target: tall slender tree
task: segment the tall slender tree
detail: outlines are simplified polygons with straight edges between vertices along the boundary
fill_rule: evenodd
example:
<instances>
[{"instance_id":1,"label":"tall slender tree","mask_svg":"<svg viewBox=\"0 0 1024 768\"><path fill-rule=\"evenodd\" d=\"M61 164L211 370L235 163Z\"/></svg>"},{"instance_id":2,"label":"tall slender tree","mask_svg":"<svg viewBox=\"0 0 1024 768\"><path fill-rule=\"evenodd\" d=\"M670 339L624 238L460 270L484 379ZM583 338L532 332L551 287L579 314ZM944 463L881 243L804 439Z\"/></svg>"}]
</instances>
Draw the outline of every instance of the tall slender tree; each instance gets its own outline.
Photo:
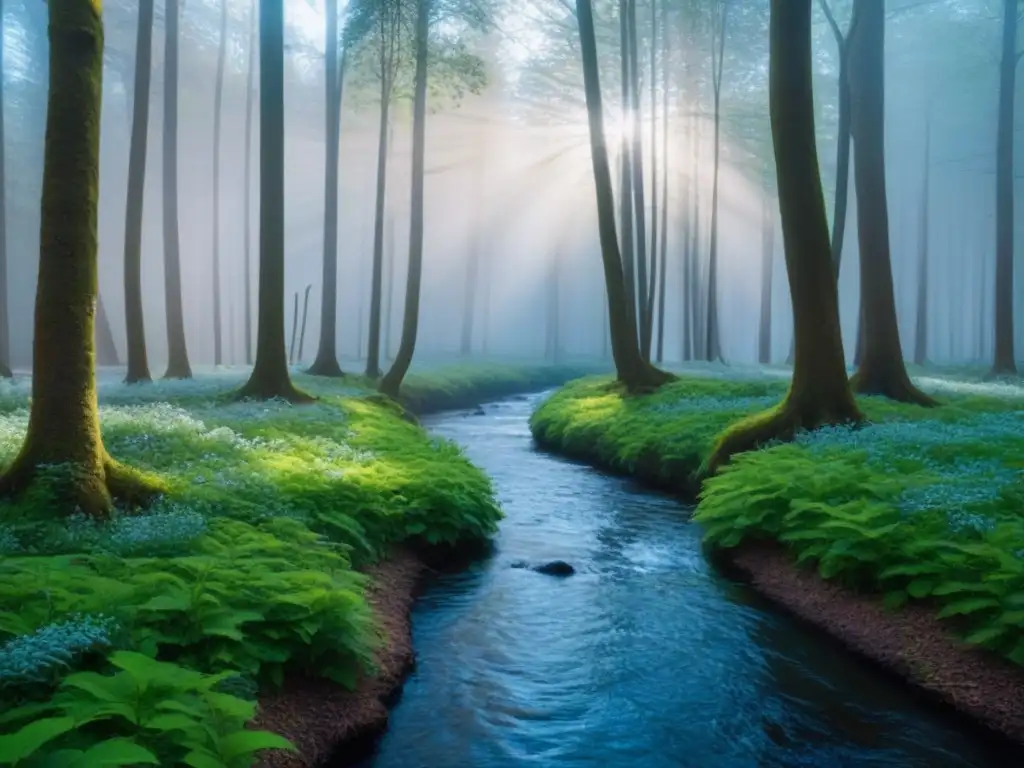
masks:
<instances>
[{"instance_id":1,"label":"tall slender tree","mask_svg":"<svg viewBox=\"0 0 1024 768\"><path fill-rule=\"evenodd\" d=\"M4 111L4 97L3 78L0 76L0 377L10 378L12 374L10 356L10 338L8 310L7 249L6 216L5 126ZM3 22L4 3L0 0L0 73L4 72L4 40L5 26Z\"/></svg>"},{"instance_id":2,"label":"tall slender tree","mask_svg":"<svg viewBox=\"0 0 1024 768\"><path fill-rule=\"evenodd\" d=\"M722 360L718 317L718 220L720 163L721 87L724 68L724 56L730 0L716 0L712 8L712 84L714 131L713 145L714 149L711 212L706 310L704 351L706 361Z\"/></svg>"},{"instance_id":3,"label":"tall slender tree","mask_svg":"<svg viewBox=\"0 0 1024 768\"><path fill-rule=\"evenodd\" d=\"M127 360L126 383L147 382L151 380L146 346L141 275L141 255L145 178L148 143L154 0L140 0L135 58L135 74L129 159L125 225L124 262L125 313L127 337Z\"/></svg>"},{"instance_id":4,"label":"tall slender tree","mask_svg":"<svg viewBox=\"0 0 1024 768\"><path fill-rule=\"evenodd\" d=\"M0 494L13 495L26 489L45 465L62 465L69 468L57 490L63 510L100 518L110 512L115 501L132 506L148 503L162 489L159 483L114 461L105 450L100 433L95 372L94 325L98 287L97 234L100 114L102 99L103 27L99 2L92 0L49 0L49 89L44 158L40 252L35 308L32 390L28 431L19 453L0 479Z\"/></svg>"},{"instance_id":5,"label":"tall slender tree","mask_svg":"<svg viewBox=\"0 0 1024 768\"><path fill-rule=\"evenodd\" d=\"M320 339L316 357L308 372L316 375L338 377L344 375L337 360L338 228L340 129L341 107L348 48L339 56L339 15L338 0L326 0L325 63L325 104L326 126L325 200L323 258L321 297Z\"/></svg>"},{"instance_id":6,"label":"tall slender tree","mask_svg":"<svg viewBox=\"0 0 1024 768\"><path fill-rule=\"evenodd\" d=\"M886 190L884 144L884 65L885 17L883 4L875 0L855 0L849 56L849 75L851 99L851 128L854 147L854 169L860 254L861 302L864 327L862 356L852 381L856 392L881 395L897 400L932 406L936 402L912 384L905 368L897 321L890 255L888 211Z\"/></svg>"},{"instance_id":7,"label":"tall slender tree","mask_svg":"<svg viewBox=\"0 0 1024 768\"><path fill-rule=\"evenodd\" d=\"M924 161L921 205L919 219L919 242L916 321L915 334L914 361L915 365L924 365L928 356L928 310L929 280L930 190L930 167L931 161L930 142L930 114L926 114Z\"/></svg>"},{"instance_id":8,"label":"tall slender tree","mask_svg":"<svg viewBox=\"0 0 1024 768\"><path fill-rule=\"evenodd\" d=\"M259 11L258 0L252 0L250 11L250 25L246 87L243 188L243 229L243 268L245 356L246 364L250 366L253 362L252 301L251 207L251 186L253 105L255 93L254 81L255 75L257 36L257 27Z\"/></svg>"},{"instance_id":9,"label":"tall slender tree","mask_svg":"<svg viewBox=\"0 0 1024 768\"><path fill-rule=\"evenodd\" d=\"M294 387L289 374L285 336L284 242L285 238L284 172L285 160L284 105L284 0L260 0L259 30L260 120L260 243L258 325L255 363L248 382L236 393L239 398L267 399L283 398L291 402L309 402L312 398Z\"/></svg>"},{"instance_id":10,"label":"tall slender tree","mask_svg":"<svg viewBox=\"0 0 1024 768\"><path fill-rule=\"evenodd\" d=\"M220 0L220 22L214 105L213 189L212 271L214 356L214 364L220 366L223 362L223 340L221 302L220 253L220 157L223 95L227 46L227 0Z\"/></svg>"},{"instance_id":11,"label":"tall slender tree","mask_svg":"<svg viewBox=\"0 0 1024 768\"><path fill-rule=\"evenodd\" d=\"M758 362L763 365L771 364L772 309L772 298L775 232L775 214L771 207L773 202L770 192L769 170L766 169L762 186L762 256L761 289L758 346Z\"/></svg>"},{"instance_id":12,"label":"tall slender tree","mask_svg":"<svg viewBox=\"0 0 1024 768\"><path fill-rule=\"evenodd\" d=\"M837 289L831 257L829 232L816 152L811 57L811 0L771 0L769 93L771 121L787 271L792 300L796 341L796 356L790 388L780 406L744 420L727 430L717 441L704 470L712 474L732 456L776 438L790 439L799 429L813 429L823 425L862 421L862 416L855 403L845 369L840 326Z\"/></svg>"}]
</instances>

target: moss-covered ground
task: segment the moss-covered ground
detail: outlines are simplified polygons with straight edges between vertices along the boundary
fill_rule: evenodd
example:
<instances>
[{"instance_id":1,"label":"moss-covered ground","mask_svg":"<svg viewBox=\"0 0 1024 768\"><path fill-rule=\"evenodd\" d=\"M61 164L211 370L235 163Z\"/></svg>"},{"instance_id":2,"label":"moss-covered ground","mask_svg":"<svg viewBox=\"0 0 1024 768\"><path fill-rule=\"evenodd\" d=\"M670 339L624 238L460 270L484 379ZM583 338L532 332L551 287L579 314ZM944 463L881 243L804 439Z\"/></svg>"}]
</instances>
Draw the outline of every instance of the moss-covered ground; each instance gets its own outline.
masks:
<instances>
[{"instance_id":1,"label":"moss-covered ground","mask_svg":"<svg viewBox=\"0 0 1024 768\"><path fill-rule=\"evenodd\" d=\"M783 371L710 369L683 372L681 379L648 396L628 397L606 377L591 377L572 382L541 405L530 423L538 443L610 470L699 499L695 514L709 546L727 548L756 540L781 542L802 562L853 589L882 594L894 610L908 600L925 601L969 640L1024 665L1024 387L1014 383L986 383L969 377L918 372L917 383L940 399L941 408L927 409L866 396L858 400L870 423L858 429L840 427L800 434L795 442L770 445L740 456L698 488L694 476L721 431L738 420L778 403L788 386Z\"/></svg>"},{"instance_id":2,"label":"moss-covered ground","mask_svg":"<svg viewBox=\"0 0 1024 768\"><path fill-rule=\"evenodd\" d=\"M230 394L245 380L245 372L228 370L187 380L128 386L105 376L100 381L101 425L111 456L162 478L170 490L149 511L98 521L58 509L53 501L67 470L56 465L22 499L0 502L0 765L59 766L137 765L248 766L256 749L281 745L276 736L245 730L259 687L278 685L286 675L311 674L351 686L380 640L364 596L365 577L358 570L401 545L456 543L491 536L501 515L488 478L465 458L457 445L429 436L357 379L328 380L296 375L296 384L319 398L314 404L294 406L284 402L234 402ZM563 383L580 369L489 365L429 370L410 376L405 405L413 410L465 407L486 398ZM18 451L27 425L28 380L0 383L0 461L8 462Z\"/></svg>"}]
</instances>

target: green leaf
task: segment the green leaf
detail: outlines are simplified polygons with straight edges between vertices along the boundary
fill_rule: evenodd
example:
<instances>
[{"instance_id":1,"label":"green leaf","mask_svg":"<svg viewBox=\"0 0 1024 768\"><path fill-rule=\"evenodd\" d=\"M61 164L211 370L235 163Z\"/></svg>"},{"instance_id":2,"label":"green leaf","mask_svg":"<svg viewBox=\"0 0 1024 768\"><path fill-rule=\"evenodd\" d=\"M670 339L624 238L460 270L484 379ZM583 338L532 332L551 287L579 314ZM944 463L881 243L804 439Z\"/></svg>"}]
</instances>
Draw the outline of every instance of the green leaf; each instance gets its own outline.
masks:
<instances>
[{"instance_id":1,"label":"green leaf","mask_svg":"<svg viewBox=\"0 0 1024 768\"><path fill-rule=\"evenodd\" d=\"M979 612L983 610L1000 607L1000 602L993 598L980 597L976 598L969 598L956 601L942 608L937 614L939 618L945 618L956 615L965 615Z\"/></svg>"},{"instance_id":2,"label":"green leaf","mask_svg":"<svg viewBox=\"0 0 1024 768\"><path fill-rule=\"evenodd\" d=\"M1006 632L1005 628L997 626L989 626L978 630L968 635L965 640L968 644L977 645L984 645L1003 636Z\"/></svg>"},{"instance_id":3,"label":"green leaf","mask_svg":"<svg viewBox=\"0 0 1024 768\"><path fill-rule=\"evenodd\" d=\"M211 752L205 749L195 749L186 754L183 760L183 763L194 768L225 768L224 762Z\"/></svg>"},{"instance_id":4,"label":"green leaf","mask_svg":"<svg viewBox=\"0 0 1024 768\"><path fill-rule=\"evenodd\" d=\"M0 764L10 765L15 764L31 755L48 742L76 727L76 721L70 717L55 717L35 721L25 726L15 733L6 735L0 735Z\"/></svg>"},{"instance_id":5,"label":"green leaf","mask_svg":"<svg viewBox=\"0 0 1024 768\"><path fill-rule=\"evenodd\" d=\"M934 580L928 579L916 579L908 585L907 590L910 596L916 599L922 599L931 594L936 585Z\"/></svg>"},{"instance_id":6,"label":"green leaf","mask_svg":"<svg viewBox=\"0 0 1024 768\"><path fill-rule=\"evenodd\" d=\"M82 757L80 764L81 768L106 768L116 766L132 766L140 764L160 765L160 760L153 753L141 746L125 738L114 738L96 744L87 750Z\"/></svg>"},{"instance_id":7,"label":"green leaf","mask_svg":"<svg viewBox=\"0 0 1024 768\"><path fill-rule=\"evenodd\" d=\"M239 756L265 749L282 749L296 752L295 747L290 741L279 735L268 731L257 731L241 730L220 739L219 746L219 751L222 757L229 761Z\"/></svg>"}]
</instances>

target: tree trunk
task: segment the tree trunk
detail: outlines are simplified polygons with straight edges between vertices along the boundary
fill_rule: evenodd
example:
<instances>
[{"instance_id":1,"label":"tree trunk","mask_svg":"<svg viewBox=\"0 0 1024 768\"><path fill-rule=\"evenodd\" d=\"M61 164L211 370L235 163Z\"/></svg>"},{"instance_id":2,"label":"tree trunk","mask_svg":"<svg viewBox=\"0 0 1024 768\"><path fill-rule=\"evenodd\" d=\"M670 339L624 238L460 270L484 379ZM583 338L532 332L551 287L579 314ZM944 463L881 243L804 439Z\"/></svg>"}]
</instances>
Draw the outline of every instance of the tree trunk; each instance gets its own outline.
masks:
<instances>
[{"instance_id":1,"label":"tree trunk","mask_svg":"<svg viewBox=\"0 0 1024 768\"><path fill-rule=\"evenodd\" d=\"M722 360L719 334L718 319L717 275L718 269L718 211L720 160L720 132L721 114L720 105L721 83L724 66L723 60L727 18L729 0L720 0L721 12L717 41L713 39L713 46L717 43L717 55L713 47L712 67L713 105L714 114L713 171L709 252L705 338L705 360L710 361Z\"/></svg>"},{"instance_id":2,"label":"tree trunk","mask_svg":"<svg viewBox=\"0 0 1024 768\"><path fill-rule=\"evenodd\" d=\"M791 439L798 430L862 420L846 376L839 318L838 295L831 257L828 226L815 145L811 57L811 0L771 0L769 98L786 264L792 299L796 340L796 356L791 386L781 405L759 416L741 421L722 435L707 463L706 472L713 473L733 455L777 438Z\"/></svg>"},{"instance_id":3,"label":"tree trunk","mask_svg":"<svg viewBox=\"0 0 1024 768\"><path fill-rule=\"evenodd\" d=\"M299 313L298 314L299 300L299 295L297 291L293 294L293 319L291 336L288 351L288 361L289 365L293 365L295 361L296 344L298 331Z\"/></svg>"},{"instance_id":4,"label":"tree trunk","mask_svg":"<svg viewBox=\"0 0 1024 768\"><path fill-rule=\"evenodd\" d=\"M339 192L340 117L347 57L347 48L339 66L338 0L326 0L326 67L325 112L326 116L325 205L321 298L320 336L317 354L307 373L316 375L338 377L343 376L337 357L338 212Z\"/></svg>"},{"instance_id":5,"label":"tree trunk","mask_svg":"<svg viewBox=\"0 0 1024 768\"><path fill-rule=\"evenodd\" d=\"M127 361L126 383L151 382L146 345L142 287L141 282L141 251L145 178L148 140L148 125L152 63L152 44L154 9L154 0L141 0L139 7L135 60L135 74L132 125L130 142L124 249L124 276Z\"/></svg>"},{"instance_id":6,"label":"tree trunk","mask_svg":"<svg viewBox=\"0 0 1024 768\"><path fill-rule=\"evenodd\" d=\"M705 355L704 315L702 311L701 292L702 277L699 258L701 251L701 230L699 169L701 126L700 119L695 115L693 124L694 142L692 168L693 190L692 243L690 247L690 295L691 331L694 359L702 359Z\"/></svg>"},{"instance_id":7,"label":"tree trunk","mask_svg":"<svg viewBox=\"0 0 1024 768\"><path fill-rule=\"evenodd\" d=\"M930 219L929 215L930 197L930 119L926 115L925 140L925 155L920 216L918 277L914 359L915 365L924 366L928 356L928 279L929 275L928 260Z\"/></svg>"},{"instance_id":8,"label":"tree trunk","mask_svg":"<svg viewBox=\"0 0 1024 768\"><path fill-rule=\"evenodd\" d=\"M997 132L996 167L996 233L994 342L993 375L1016 374L1013 301L1014 287L1013 263L1014 259L1014 164L1013 154L1014 134L1014 104L1017 58L1018 0L1004 0L1002 51Z\"/></svg>"},{"instance_id":9,"label":"tree trunk","mask_svg":"<svg viewBox=\"0 0 1024 768\"><path fill-rule=\"evenodd\" d=\"M0 77L0 377L10 378L12 374L10 359L10 344L7 265L6 202L5 139L4 112L3 108L4 94L3 81ZM0 74L4 71L3 67L4 57L4 45L3 2L0 0Z\"/></svg>"},{"instance_id":10,"label":"tree trunk","mask_svg":"<svg viewBox=\"0 0 1024 768\"><path fill-rule=\"evenodd\" d=\"M576 0L577 16L580 35L585 93L588 116L591 154L595 183L599 232L607 295L612 354L618 379L629 389L635 390L658 386L674 377L654 367L644 359L639 348L635 314L631 309L623 273L624 264L618 250L612 187L603 122L603 112L592 8L590 0Z\"/></svg>"},{"instance_id":11,"label":"tree trunk","mask_svg":"<svg viewBox=\"0 0 1024 768\"><path fill-rule=\"evenodd\" d=\"M99 366L120 366L120 361L107 314L106 314L101 295L97 289L97 303L95 324L96 346L96 361Z\"/></svg>"},{"instance_id":12,"label":"tree trunk","mask_svg":"<svg viewBox=\"0 0 1024 768\"><path fill-rule=\"evenodd\" d=\"M460 349L461 356L466 357L472 353L472 334L476 295L480 269L480 251L482 244L482 234L480 230L480 219L470 219L472 230L470 248L467 255L466 272L464 288ZM484 193L484 165L487 155L486 148L481 137L478 150L475 184L475 195L476 205L481 205Z\"/></svg>"},{"instance_id":13,"label":"tree trunk","mask_svg":"<svg viewBox=\"0 0 1024 768\"><path fill-rule=\"evenodd\" d=\"M621 113L622 131L619 164L620 181L619 188L619 221L621 229L621 259L628 311L634 318L634 328L636 325L636 282L634 272L634 235L631 150L629 134L633 124L631 109L631 85L632 81L631 66L629 24L630 6L636 0L620 0L619 7L620 20L621 84Z\"/></svg>"},{"instance_id":14,"label":"tree trunk","mask_svg":"<svg viewBox=\"0 0 1024 768\"><path fill-rule=\"evenodd\" d=\"M658 244L659 252L659 264L658 273L660 281L658 285L657 308L658 316L656 360L659 365L663 362L664 348L667 267L668 177L669 84L668 63L669 44L668 9L667 0L662 0L661 8L662 62L662 75L663 79L662 100L661 200L660 236ZM652 229L654 229L654 215L652 211ZM652 67L652 95L654 81ZM656 175L653 167L651 175ZM652 148L654 138L652 129Z\"/></svg>"},{"instance_id":15,"label":"tree trunk","mask_svg":"<svg viewBox=\"0 0 1024 768\"><path fill-rule=\"evenodd\" d=\"M395 261L394 214L389 212L387 222L386 267L385 307L384 312L384 356L389 362L392 358L393 342L393 305L394 295Z\"/></svg>"},{"instance_id":16,"label":"tree trunk","mask_svg":"<svg viewBox=\"0 0 1024 768\"><path fill-rule=\"evenodd\" d=\"M238 398L266 399L283 398L291 402L309 402L312 398L296 389L291 381L287 363L285 335L284 243L285 239L284 160L284 0L260 0L259 34L260 44L260 142L260 250L258 292L258 321L255 363L248 382L236 393Z\"/></svg>"},{"instance_id":17,"label":"tree trunk","mask_svg":"<svg viewBox=\"0 0 1024 768\"><path fill-rule=\"evenodd\" d=\"M100 433L95 374L94 323L98 290L97 228L100 118L102 95L103 30L99 4L88 0L49 0L49 90L43 178L41 236L34 328L32 392L28 430L20 452L0 480L0 492L13 495L27 488L42 465L71 465L58 490L62 510L96 516L108 514L115 500L132 505L145 504L160 490L158 485L114 462L105 451Z\"/></svg>"},{"instance_id":18,"label":"tree trunk","mask_svg":"<svg viewBox=\"0 0 1024 768\"><path fill-rule=\"evenodd\" d=\"M855 151L854 162L860 253L861 301L863 320L863 354L853 379L853 388L860 393L881 395L895 400L933 406L934 401L914 386L906 372L899 335L891 269L884 155L884 61L885 17L883 5L875 0L855 0L849 54L849 77L851 96L851 128Z\"/></svg>"},{"instance_id":19,"label":"tree trunk","mask_svg":"<svg viewBox=\"0 0 1024 768\"><path fill-rule=\"evenodd\" d=\"M630 119L631 153L630 164L632 175L632 196L635 242L637 319L641 354L645 360L649 361L651 347L648 293L648 257L646 241L646 214L640 97L641 86L638 59L637 23L636 0L629 0L629 47L630 69Z\"/></svg>"},{"instance_id":20,"label":"tree trunk","mask_svg":"<svg viewBox=\"0 0 1024 768\"><path fill-rule=\"evenodd\" d=\"M760 314L758 348L758 362L763 365L771 364L772 309L772 296L775 235L775 217L770 205L771 201L768 176L766 172L762 194L762 260Z\"/></svg>"},{"instance_id":21,"label":"tree trunk","mask_svg":"<svg viewBox=\"0 0 1024 768\"><path fill-rule=\"evenodd\" d=\"M165 65L163 153L163 225L165 294L168 349L168 366L164 378L180 379L191 378L192 374L188 357L184 324L180 258L180 238L178 216L178 122L179 16L179 0L166 0L165 21Z\"/></svg>"},{"instance_id":22,"label":"tree trunk","mask_svg":"<svg viewBox=\"0 0 1024 768\"><path fill-rule=\"evenodd\" d=\"M427 97L429 20L432 0L416 0L417 15L415 29L415 65L412 154L412 174L410 208L409 258L402 335L394 362L381 380L379 388L382 393L397 400L402 382L410 367L415 349L418 327L423 254L425 158L425 132Z\"/></svg>"},{"instance_id":23,"label":"tree trunk","mask_svg":"<svg viewBox=\"0 0 1024 768\"><path fill-rule=\"evenodd\" d=\"M252 154L252 119L254 95L254 76L256 55L258 11L257 0L252 0L250 12L250 27L246 89L244 155L244 212L243 217L244 237L244 279L243 283L244 295L244 313L245 359L247 365L253 364L252 297L251 277L252 273L251 240L251 176Z\"/></svg>"},{"instance_id":24,"label":"tree trunk","mask_svg":"<svg viewBox=\"0 0 1024 768\"><path fill-rule=\"evenodd\" d=\"M365 372L366 377L375 379L381 376L380 361L381 303L382 295L383 252L388 144L388 132L391 88L389 76L386 70L382 78L377 170L374 228L373 258L371 280L369 326L367 360Z\"/></svg>"},{"instance_id":25,"label":"tree trunk","mask_svg":"<svg viewBox=\"0 0 1024 768\"><path fill-rule=\"evenodd\" d=\"M223 363L220 261L220 181L219 165L220 157L223 97L227 41L227 0L220 0L221 11L220 18L219 46L217 62L214 108L213 192L212 211L213 216L212 253L214 362L216 367Z\"/></svg>"},{"instance_id":26,"label":"tree trunk","mask_svg":"<svg viewBox=\"0 0 1024 768\"><path fill-rule=\"evenodd\" d=\"M299 342L297 358L300 364L303 358L305 334L308 314L309 296L312 286L307 284L304 294L302 316L299 338Z\"/></svg>"}]
</instances>

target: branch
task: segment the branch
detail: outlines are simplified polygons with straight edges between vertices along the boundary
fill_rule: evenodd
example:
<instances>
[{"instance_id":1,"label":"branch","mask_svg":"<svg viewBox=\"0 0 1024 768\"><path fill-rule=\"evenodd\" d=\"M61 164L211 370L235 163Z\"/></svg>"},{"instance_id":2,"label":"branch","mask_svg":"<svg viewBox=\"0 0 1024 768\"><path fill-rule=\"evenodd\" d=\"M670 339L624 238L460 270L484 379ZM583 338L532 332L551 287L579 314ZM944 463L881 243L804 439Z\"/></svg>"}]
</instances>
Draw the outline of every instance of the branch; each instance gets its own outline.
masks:
<instances>
[{"instance_id":1,"label":"branch","mask_svg":"<svg viewBox=\"0 0 1024 768\"><path fill-rule=\"evenodd\" d=\"M845 39L837 23L828 1L829 0L819 0L819 4L830 26L841 54L844 46Z\"/></svg>"}]
</instances>

